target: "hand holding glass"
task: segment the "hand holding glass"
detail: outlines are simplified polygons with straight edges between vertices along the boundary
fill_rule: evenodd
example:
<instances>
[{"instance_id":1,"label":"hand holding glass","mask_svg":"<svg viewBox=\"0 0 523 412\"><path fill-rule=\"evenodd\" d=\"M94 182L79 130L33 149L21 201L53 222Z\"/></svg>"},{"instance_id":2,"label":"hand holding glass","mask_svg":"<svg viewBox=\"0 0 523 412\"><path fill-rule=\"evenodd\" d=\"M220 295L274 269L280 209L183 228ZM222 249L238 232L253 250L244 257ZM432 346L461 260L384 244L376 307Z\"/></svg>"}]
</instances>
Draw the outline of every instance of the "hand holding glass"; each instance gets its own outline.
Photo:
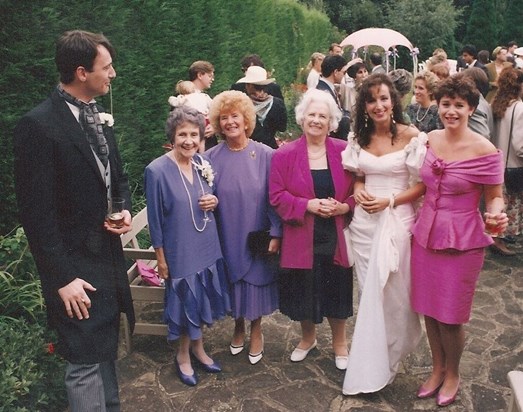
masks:
<instances>
[{"instance_id":1,"label":"hand holding glass","mask_svg":"<svg viewBox=\"0 0 523 412\"><path fill-rule=\"evenodd\" d=\"M108 211L106 218L106 220L111 228L122 228L124 224L124 215L123 211L124 211L125 200L122 198L115 197L111 199L109 204Z\"/></svg>"},{"instance_id":2,"label":"hand holding glass","mask_svg":"<svg viewBox=\"0 0 523 412\"><path fill-rule=\"evenodd\" d=\"M213 194L209 193L204 189L199 191L199 196L200 194L199 200L200 206L204 212L204 216L203 221L207 223L211 222L212 221L209 217L207 212L208 211L203 208L202 202L205 202L210 200L212 195Z\"/></svg>"},{"instance_id":3,"label":"hand holding glass","mask_svg":"<svg viewBox=\"0 0 523 412\"><path fill-rule=\"evenodd\" d=\"M485 222L485 233L490 236L493 237L498 237L503 231L503 226L498 220L496 215L487 212L484 214Z\"/></svg>"}]
</instances>

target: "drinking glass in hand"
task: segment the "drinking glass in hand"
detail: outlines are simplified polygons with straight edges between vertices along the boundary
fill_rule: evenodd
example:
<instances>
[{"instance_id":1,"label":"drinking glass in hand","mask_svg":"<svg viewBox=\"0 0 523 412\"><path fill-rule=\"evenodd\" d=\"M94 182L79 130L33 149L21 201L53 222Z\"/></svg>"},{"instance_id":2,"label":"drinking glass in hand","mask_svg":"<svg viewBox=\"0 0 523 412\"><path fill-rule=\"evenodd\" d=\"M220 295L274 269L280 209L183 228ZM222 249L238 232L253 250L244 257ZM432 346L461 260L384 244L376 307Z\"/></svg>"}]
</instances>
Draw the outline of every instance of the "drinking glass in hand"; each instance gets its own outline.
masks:
<instances>
[{"instance_id":1,"label":"drinking glass in hand","mask_svg":"<svg viewBox=\"0 0 523 412\"><path fill-rule=\"evenodd\" d=\"M116 197L111 199L111 201L109 204L106 220L112 228L119 228L123 227L124 223L124 206L125 202L123 198Z\"/></svg>"},{"instance_id":2,"label":"drinking glass in hand","mask_svg":"<svg viewBox=\"0 0 523 412\"><path fill-rule=\"evenodd\" d=\"M495 218L490 213L486 213L484 214L485 220L485 233L490 236L493 237L498 237L500 234L502 230L501 225L499 225L498 220Z\"/></svg>"},{"instance_id":3,"label":"drinking glass in hand","mask_svg":"<svg viewBox=\"0 0 523 412\"><path fill-rule=\"evenodd\" d=\"M211 196L211 193L208 192L204 189L203 189L199 191L199 202L205 201L207 198L207 197ZM204 210L204 215L203 222L204 222L208 223L212 221L208 215L207 211Z\"/></svg>"}]
</instances>

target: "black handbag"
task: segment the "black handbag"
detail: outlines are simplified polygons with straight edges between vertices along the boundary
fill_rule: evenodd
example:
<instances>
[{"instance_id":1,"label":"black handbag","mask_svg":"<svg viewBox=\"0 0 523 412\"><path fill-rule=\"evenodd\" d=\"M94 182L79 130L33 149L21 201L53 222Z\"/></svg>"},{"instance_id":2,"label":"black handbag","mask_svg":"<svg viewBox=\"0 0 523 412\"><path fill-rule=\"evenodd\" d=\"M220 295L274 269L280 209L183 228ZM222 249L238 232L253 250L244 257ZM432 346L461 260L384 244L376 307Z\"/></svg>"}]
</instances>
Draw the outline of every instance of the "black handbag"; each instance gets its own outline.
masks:
<instances>
[{"instance_id":1,"label":"black handbag","mask_svg":"<svg viewBox=\"0 0 523 412\"><path fill-rule=\"evenodd\" d=\"M268 230L257 231L249 232L247 240L248 247L253 255L263 255L268 253L269 244L272 238Z\"/></svg>"},{"instance_id":2,"label":"black handbag","mask_svg":"<svg viewBox=\"0 0 523 412\"><path fill-rule=\"evenodd\" d=\"M522 166L517 168L505 168L504 178L505 186L507 193L511 194L515 194L523 192L523 170Z\"/></svg>"},{"instance_id":3,"label":"black handbag","mask_svg":"<svg viewBox=\"0 0 523 412\"><path fill-rule=\"evenodd\" d=\"M523 192L523 167L511 168L507 167L511 145L513 125L514 114L516 105L514 107L512 114L510 130L508 145L507 150L507 155L505 167L504 178L504 182L507 193L511 194L515 194Z\"/></svg>"}]
</instances>

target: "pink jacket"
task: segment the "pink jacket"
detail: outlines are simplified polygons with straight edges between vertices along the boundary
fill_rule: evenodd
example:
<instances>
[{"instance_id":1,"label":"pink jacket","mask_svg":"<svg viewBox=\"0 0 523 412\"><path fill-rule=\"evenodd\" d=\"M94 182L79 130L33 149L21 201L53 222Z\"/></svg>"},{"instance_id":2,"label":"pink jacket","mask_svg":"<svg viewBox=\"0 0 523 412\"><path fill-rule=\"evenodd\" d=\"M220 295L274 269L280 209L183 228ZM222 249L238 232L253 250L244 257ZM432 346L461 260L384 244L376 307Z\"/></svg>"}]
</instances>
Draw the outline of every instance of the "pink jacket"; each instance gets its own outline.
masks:
<instances>
[{"instance_id":1,"label":"pink jacket","mask_svg":"<svg viewBox=\"0 0 523 412\"><path fill-rule=\"evenodd\" d=\"M281 267L288 268L311 269L313 261L313 243L314 215L306 211L308 200L315 198L312 176L308 162L306 139L303 135L301 138L283 146L275 151L272 160L269 182L269 201L283 221L283 236L281 250ZM351 173L343 169L341 161L341 152L345 149L347 142L327 137L326 144L327 158L332 177L335 190L335 199L349 205L352 212L355 204L354 199L351 195L353 190L353 177ZM335 264L345 267L349 267L345 240L343 234L343 229L346 223L346 216L335 216L336 229L338 242L336 248L334 259Z\"/></svg>"}]
</instances>

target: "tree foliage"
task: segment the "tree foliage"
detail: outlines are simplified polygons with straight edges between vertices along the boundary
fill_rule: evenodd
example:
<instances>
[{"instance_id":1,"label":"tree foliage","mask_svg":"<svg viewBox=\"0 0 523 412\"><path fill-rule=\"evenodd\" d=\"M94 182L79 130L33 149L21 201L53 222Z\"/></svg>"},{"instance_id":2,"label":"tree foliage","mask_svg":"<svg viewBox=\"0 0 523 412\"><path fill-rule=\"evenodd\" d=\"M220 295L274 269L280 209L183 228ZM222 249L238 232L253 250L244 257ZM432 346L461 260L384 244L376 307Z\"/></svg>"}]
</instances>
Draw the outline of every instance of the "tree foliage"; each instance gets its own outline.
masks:
<instances>
[{"instance_id":1,"label":"tree foliage","mask_svg":"<svg viewBox=\"0 0 523 412\"><path fill-rule=\"evenodd\" d=\"M519 18L520 17L519 13L523 10L523 0L510 0L507 2L507 6L503 14L503 29L500 36L501 44L506 44L510 41L515 41L519 42L523 44L523 26Z\"/></svg>"},{"instance_id":2,"label":"tree foliage","mask_svg":"<svg viewBox=\"0 0 523 412\"><path fill-rule=\"evenodd\" d=\"M373 27L381 27L383 24L383 17L382 8L378 1L367 0L324 0L326 12L334 25L340 29L350 33L364 28Z\"/></svg>"},{"instance_id":3,"label":"tree foliage","mask_svg":"<svg viewBox=\"0 0 523 412\"><path fill-rule=\"evenodd\" d=\"M387 27L394 29L405 35L415 46L419 48L421 57L426 58L430 56L435 48L442 47L449 51L454 50L454 32L457 26L457 22L461 15L461 11L456 9L453 5L451 0L398 0L389 3L385 6Z\"/></svg>"},{"instance_id":4,"label":"tree foliage","mask_svg":"<svg viewBox=\"0 0 523 412\"><path fill-rule=\"evenodd\" d=\"M500 22L498 10L496 6L496 2L491 0L474 0L472 4L470 15L467 25L466 35L464 39L464 43L475 45L478 50L485 49L491 51L498 45L500 30Z\"/></svg>"}]
</instances>

